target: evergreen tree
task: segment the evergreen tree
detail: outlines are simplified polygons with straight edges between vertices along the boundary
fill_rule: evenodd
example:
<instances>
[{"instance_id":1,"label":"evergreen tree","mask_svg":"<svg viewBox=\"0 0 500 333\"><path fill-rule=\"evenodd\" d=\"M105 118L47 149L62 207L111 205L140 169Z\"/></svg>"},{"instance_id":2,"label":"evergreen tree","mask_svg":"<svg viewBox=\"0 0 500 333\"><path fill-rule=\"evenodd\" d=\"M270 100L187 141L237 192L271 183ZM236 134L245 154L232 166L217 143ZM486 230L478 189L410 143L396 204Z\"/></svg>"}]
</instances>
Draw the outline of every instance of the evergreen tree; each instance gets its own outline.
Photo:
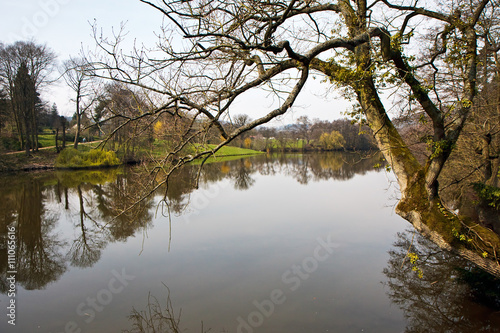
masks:
<instances>
[{"instance_id":1,"label":"evergreen tree","mask_svg":"<svg viewBox=\"0 0 500 333\"><path fill-rule=\"evenodd\" d=\"M37 149L37 133L36 129L37 127L35 106L37 98L35 84L28 71L26 64L22 62L18 70L14 81L13 100L14 112L19 120L20 129L18 128L21 135L24 139L23 145L28 155L30 149Z\"/></svg>"},{"instance_id":2,"label":"evergreen tree","mask_svg":"<svg viewBox=\"0 0 500 333\"><path fill-rule=\"evenodd\" d=\"M51 108L50 113L50 127L53 129L55 129L56 125L57 125L59 116L58 112L57 105L54 103Z\"/></svg>"}]
</instances>

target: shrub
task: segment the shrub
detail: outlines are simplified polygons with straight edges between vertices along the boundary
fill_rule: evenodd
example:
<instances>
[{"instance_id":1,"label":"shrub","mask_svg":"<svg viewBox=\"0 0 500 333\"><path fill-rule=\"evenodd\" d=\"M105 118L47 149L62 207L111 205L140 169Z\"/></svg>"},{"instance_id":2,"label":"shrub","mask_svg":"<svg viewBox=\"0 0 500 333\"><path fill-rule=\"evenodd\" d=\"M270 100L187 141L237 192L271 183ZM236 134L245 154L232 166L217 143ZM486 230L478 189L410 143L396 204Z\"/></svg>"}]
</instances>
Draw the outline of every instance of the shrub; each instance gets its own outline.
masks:
<instances>
[{"instance_id":1,"label":"shrub","mask_svg":"<svg viewBox=\"0 0 500 333\"><path fill-rule=\"evenodd\" d=\"M58 168L90 168L106 166L115 166L121 164L120 160L116 157L116 154L112 151L107 151L95 149L85 152L79 151L73 148L67 148L62 151L58 156L56 160L55 167Z\"/></svg>"},{"instance_id":2,"label":"shrub","mask_svg":"<svg viewBox=\"0 0 500 333\"><path fill-rule=\"evenodd\" d=\"M323 133L320 138L319 141L322 147L327 150L332 150L339 149L343 147L345 143L345 139L344 138L340 132L334 130L330 133Z\"/></svg>"},{"instance_id":3,"label":"shrub","mask_svg":"<svg viewBox=\"0 0 500 333\"><path fill-rule=\"evenodd\" d=\"M76 187L81 184L88 183L86 184L101 185L111 182L116 181L118 175L122 173L122 170L119 168L106 168L108 169L90 170L60 170L56 171L57 178L63 186L70 187Z\"/></svg>"},{"instance_id":4,"label":"shrub","mask_svg":"<svg viewBox=\"0 0 500 333\"><path fill-rule=\"evenodd\" d=\"M14 138L8 137L2 137L0 138L1 146L6 150L17 151L21 149L21 147L18 140Z\"/></svg>"}]
</instances>

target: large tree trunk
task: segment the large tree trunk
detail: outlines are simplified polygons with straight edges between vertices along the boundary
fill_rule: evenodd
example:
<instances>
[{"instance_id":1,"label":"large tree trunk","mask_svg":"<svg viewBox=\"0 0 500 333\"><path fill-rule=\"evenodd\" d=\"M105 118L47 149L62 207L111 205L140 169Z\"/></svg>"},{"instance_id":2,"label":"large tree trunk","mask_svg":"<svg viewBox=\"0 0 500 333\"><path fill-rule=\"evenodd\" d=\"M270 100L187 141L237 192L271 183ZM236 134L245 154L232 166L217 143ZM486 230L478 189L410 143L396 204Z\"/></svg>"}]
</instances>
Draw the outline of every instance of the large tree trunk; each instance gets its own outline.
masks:
<instances>
[{"instance_id":1,"label":"large tree trunk","mask_svg":"<svg viewBox=\"0 0 500 333\"><path fill-rule=\"evenodd\" d=\"M415 228L442 248L453 252L469 260L493 275L500 277L500 266L496 259L496 253L500 253L500 237L491 230L476 223L460 219L444 207L438 196L433 196L428 187L428 167L420 165L402 139L385 112L373 85L372 79L366 79L363 85L358 91L358 96L365 114L375 135L377 143L397 178L401 193L401 199L396 208L396 212L411 223Z\"/></svg>"},{"instance_id":2,"label":"large tree trunk","mask_svg":"<svg viewBox=\"0 0 500 333\"><path fill-rule=\"evenodd\" d=\"M493 275L500 277L500 266L497 259L497 253L500 253L500 237L495 232L476 223L461 219L446 208L441 201L439 197L438 177L452 149L452 143L456 141L465 120L465 114L461 121L456 127L456 131L446 137L444 131L444 124L441 123L439 114L429 106L429 111L434 121L434 133L435 141L446 145L423 166L418 162L390 120L380 99L371 75L362 75L354 87L357 94L358 100L374 134L378 146L391 166L396 177L401 191L401 199L396 208L396 212L411 223L418 231L432 240L442 248L456 253L469 260ZM370 68L371 63L369 45L360 45L355 51L358 68ZM419 84L406 70L404 79L410 84ZM392 58L395 62L400 61L399 54L391 54ZM426 96L420 96L423 104L430 102ZM399 64L398 68L402 68L403 64Z\"/></svg>"},{"instance_id":3,"label":"large tree trunk","mask_svg":"<svg viewBox=\"0 0 500 333\"><path fill-rule=\"evenodd\" d=\"M30 155L31 143L30 124L29 116L26 114L24 117L24 124L26 136L25 134L25 140L24 144L26 155Z\"/></svg>"}]
</instances>

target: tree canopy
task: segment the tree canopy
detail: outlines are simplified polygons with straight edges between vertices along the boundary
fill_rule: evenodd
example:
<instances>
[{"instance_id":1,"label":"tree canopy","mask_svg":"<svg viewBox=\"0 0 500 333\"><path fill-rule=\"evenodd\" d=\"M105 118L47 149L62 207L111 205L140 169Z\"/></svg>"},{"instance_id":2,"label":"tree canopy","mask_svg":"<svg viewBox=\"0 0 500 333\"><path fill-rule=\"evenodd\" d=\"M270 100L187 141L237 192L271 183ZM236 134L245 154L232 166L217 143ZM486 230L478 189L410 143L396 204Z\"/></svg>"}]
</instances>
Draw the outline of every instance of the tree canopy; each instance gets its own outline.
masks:
<instances>
[{"instance_id":1,"label":"tree canopy","mask_svg":"<svg viewBox=\"0 0 500 333\"><path fill-rule=\"evenodd\" d=\"M6 46L0 43L0 88L6 92L10 102L11 111L17 131L20 146L25 148L28 154L29 149L38 149L38 137L37 135L39 115L41 109L38 94L39 90L50 82L49 77L53 68L56 56L49 48L43 45L38 45L32 41L29 42L20 41Z\"/></svg>"}]
</instances>

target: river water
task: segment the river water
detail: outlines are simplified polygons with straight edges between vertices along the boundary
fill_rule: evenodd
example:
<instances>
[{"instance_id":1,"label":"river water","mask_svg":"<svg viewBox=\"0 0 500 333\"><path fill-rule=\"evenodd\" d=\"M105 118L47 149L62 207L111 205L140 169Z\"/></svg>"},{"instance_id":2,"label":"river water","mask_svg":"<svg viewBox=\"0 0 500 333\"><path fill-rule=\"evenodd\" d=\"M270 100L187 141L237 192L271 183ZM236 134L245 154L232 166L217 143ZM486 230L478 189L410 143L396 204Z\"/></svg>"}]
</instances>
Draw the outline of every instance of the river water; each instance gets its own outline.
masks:
<instances>
[{"instance_id":1,"label":"river water","mask_svg":"<svg viewBox=\"0 0 500 333\"><path fill-rule=\"evenodd\" d=\"M168 188L161 187L143 201L147 176L143 167L95 171L26 173L0 176L0 216L1 332L242 332L499 332L498 303L475 285L462 282L474 269L469 264L437 248L414 232L407 222L394 213L398 193L391 174L376 166L380 158L341 153L269 156L264 155L207 165L202 171L198 190L192 187L197 168L187 168L176 174Z\"/></svg>"}]
</instances>

